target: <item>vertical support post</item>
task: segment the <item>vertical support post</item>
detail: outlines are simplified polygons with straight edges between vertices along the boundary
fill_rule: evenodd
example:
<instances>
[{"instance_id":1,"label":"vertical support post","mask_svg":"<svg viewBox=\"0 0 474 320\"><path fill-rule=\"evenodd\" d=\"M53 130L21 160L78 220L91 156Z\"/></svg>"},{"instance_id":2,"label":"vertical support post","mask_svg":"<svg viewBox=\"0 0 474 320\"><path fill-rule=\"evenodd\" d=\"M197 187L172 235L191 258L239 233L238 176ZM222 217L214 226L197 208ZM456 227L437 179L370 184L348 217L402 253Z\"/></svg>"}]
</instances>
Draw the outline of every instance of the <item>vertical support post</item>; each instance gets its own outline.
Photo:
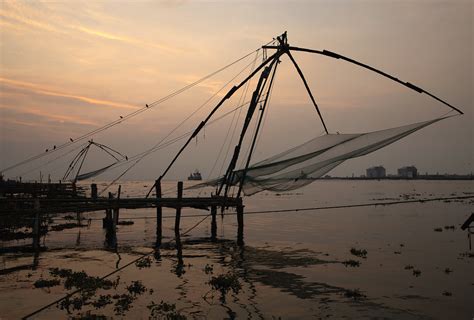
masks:
<instances>
[{"instance_id":1,"label":"vertical support post","mask_svg":"<svg viewBox=\"0 0 474 320\"><path fill-rule=\"evenodd\" d=\"M156 197L156 201L157 199L156 208L156 219L157 223L156 228L156 244L157 246L161 246L162 240L162 215L161 196L162 198L161 180L159 179L155 181Z\"/></svg>"},{"instance_id":2,"label":"vertical support post","mask_svg":"<svg viewBox=\"0 0 474 320\"><path fill-rule=\"evenodd\" d=\"M217 208L214 204L212 207L211 205L211 241L216 241L217 239L217 221L216 223Z\"/></svg>"},{"instance_id":3,"label":"vertical support post","mask_svg":"<svg viewBox=\"0 0 474 320\"><path fill-rule=\"evenodd\" d=\"M183 191L183 182L181 181L179 181L177 185L177 201L178 201L176 209L175 226L175 236L179 237L180 222L181 214L181 203Z\"/></svg>"},{"instance_id":4,"label":"vertical support post","mask_svg":"<svg viewBox=\"0 0 474 320\"><path fill-rule=\"evenodd\" d=\"M119 204L121 192L121 185L119 185L117 196L117 201L114 210L114 224L117 225L118 225L119 219L119 214L120 204Z\"/></svg>"},{"instance_id":5,"label":"vertical support post","mask_svg":"<svg viewBox=\"0 0 474 320\"><path fill-rule=\"evenodd\" d=\"M91 198L94 200L96 200L98 196L98 193L97 184L93 183L92 185L91 183Z\"/></svg>"},{"instance_id":6,"label":"vertical support post","mask_svg":"<svg viewBox=\"0 0 474 320\"><path fill-rule=\"evenodd\" d=\"M238 245L243 245L244 243L243 238L244 220L243 216L244 212L244 207L240 202L237 206L237 216L238 228L238 232L237 241Z\"/></svg>"},{"instance_id":7,"label":"vertical support post","mask_svg":"<svg viewBox=\"0 0 474 320\"><path fill-rule=\"evenodd\" d=\"M76 182L73 182L72 185L72 194L73 192L72 196L75 197L77 196L77 191Z\"/></svg>"},{"instance_id":8,"label":"vertical support post","mask_svg":"<svg viewBox=\"0 0 474 320\"><path fill-rule=\"evenodd\" d=\"M105 211L106 215L104 219L103 220L103 228L109 228L111 224L112 218L111 205L111 201L113 197L112 193L110 191L108 195L109 201L109 205L107 209Z\"/></svg>"}]
</instances>

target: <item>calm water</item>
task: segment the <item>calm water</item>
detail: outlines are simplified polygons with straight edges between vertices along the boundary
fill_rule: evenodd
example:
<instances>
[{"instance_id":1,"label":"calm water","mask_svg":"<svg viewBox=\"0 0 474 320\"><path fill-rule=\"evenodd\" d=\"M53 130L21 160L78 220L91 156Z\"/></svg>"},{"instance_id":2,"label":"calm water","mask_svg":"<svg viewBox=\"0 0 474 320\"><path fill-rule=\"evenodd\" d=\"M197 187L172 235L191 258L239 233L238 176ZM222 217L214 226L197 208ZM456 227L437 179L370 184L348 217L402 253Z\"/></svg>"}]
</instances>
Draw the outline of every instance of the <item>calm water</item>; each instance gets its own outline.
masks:
<instances>
[{"instance_id":1,"label":"calm water","mask_svg":"<svg viewBox=\"0 0 474 320\"><path fill-rule=\"evenodd\" d=\"M471 319L474 315L473 299L474 292L473 260L466 232L460 230L460 225L474 210L474 199L462 200L284 213L250 214L245 216L244 246L240 247L235 243L237 228L235 216L218 217L218 242L210 243L210 219L205 220L182 239L182 262L178 257L173 235L174 210L164 209L164 235L162 250L150 256L150 264L145 266L133 264L112 276L112 280L119 278L116 290L99 290L92 300L108 294L125 294L132 281L141 281L146 291L133 297L129 310L117 315L114 305L118 297L102 309L87 304L69 314L55 305L38 314L37 319L67 318L91 313L117 318L148 319L151 314L150 304L163 302L176 305L176 312L189 318L314 319L322 318L453 319ZM155 240L155 209L121 210L120 220L135 220L133 225L119 226L116 250L107 247L102 221L103 212L84 213L84 219L90 226L49 233L40 240L46 249L37 256L37 267L31 268L34 259L31 253L3 253L0 257L0 269L19 268L0 276L0 319L19 318L69 293L62 284L48 289L36 289L33 284L39 279L53 279L48 268L56 267L84 271L93 276L102 276L152 250ZM283 194L263 193L244 199L245 212L264 210L335 205L439 197L474 195L473 181L320 181L300 190ZM212 288L212 278L227 274L234 276L241 289L224 293ZM122 185L122 196L141 196L151 187L151 182L129 182ZM182 233L199 222L203 217L182 218ZM3 248L28 244L31 240L1 242ZM166 182L162 188L171 195L175 195L176 182ZM364 249L368 252L365 258L354 256L350 248ZM207 212L184 208L183 215L203 214ZM346 266L342 262L348 260L359 261L359 267ZM355 298L349 294L355 290L363 296ZM212 190L203 190L199 195L207 197ZM185 191L185 195L198 195L198 191ZM158 318L166 314L162 311L154 314ZM53 224L66 222L55 218Z\"/></svg>"}]
</instances>

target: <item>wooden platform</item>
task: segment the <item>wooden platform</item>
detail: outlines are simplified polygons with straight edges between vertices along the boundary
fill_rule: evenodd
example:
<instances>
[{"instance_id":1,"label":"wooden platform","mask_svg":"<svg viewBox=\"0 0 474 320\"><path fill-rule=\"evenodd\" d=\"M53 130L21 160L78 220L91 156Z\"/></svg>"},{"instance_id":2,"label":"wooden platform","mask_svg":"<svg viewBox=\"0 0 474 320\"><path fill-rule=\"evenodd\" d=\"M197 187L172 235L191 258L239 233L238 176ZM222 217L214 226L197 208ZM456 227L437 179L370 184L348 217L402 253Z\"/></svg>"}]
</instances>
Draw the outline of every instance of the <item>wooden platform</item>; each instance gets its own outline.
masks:
<instances>
[{"instance_id":1,"label":"wooden platform","mask_svg":"<svg viewBox=\"0 0 474 320\"><path fill-rule=\"evenodd\" d=\"M88 212L110 209L132 209L161 207L174 208L193 208L205 210L209 210L213 206L218 207L222 206L231 207L236 207L242 204L242 198L224 197L213 196L215 197L165 198L123 198L119 199L99 198L95 199L86 197L80 198L54 199L46 198L4 198L0 199L0 214L25 214L37 212L46 213Z\"/></svg>"}]
</instances>

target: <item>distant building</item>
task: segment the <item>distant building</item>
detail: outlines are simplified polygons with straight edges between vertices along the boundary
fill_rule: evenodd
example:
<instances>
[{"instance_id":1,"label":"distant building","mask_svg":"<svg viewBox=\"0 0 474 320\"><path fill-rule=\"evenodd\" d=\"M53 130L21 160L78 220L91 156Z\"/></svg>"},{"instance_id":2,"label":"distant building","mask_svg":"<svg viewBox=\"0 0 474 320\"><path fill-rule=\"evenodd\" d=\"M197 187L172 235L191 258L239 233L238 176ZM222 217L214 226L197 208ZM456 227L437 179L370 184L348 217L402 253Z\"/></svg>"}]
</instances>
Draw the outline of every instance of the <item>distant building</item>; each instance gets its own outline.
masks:
<instances>
[{"instance_id":1,"label":"distant building","mask_svg":"<svg viewBox=\"0 0 474 320\"><path fill-rule=\"evenodd\" d=\"M366 169L366 174L367 178L385 178L386 176L386 169L382 166L376 166Z\"/></svg>"},{"instance_id":2,"label":"distant building","mask_svg":"<svg viewBox=\"0 0 474 320\"><path fill-rule=\"evenodd\" d=\"M398 169L398 176L404 178L416 178L418 175L417 168L414 166L407 166Z\"/></svg>"}]
</instances>

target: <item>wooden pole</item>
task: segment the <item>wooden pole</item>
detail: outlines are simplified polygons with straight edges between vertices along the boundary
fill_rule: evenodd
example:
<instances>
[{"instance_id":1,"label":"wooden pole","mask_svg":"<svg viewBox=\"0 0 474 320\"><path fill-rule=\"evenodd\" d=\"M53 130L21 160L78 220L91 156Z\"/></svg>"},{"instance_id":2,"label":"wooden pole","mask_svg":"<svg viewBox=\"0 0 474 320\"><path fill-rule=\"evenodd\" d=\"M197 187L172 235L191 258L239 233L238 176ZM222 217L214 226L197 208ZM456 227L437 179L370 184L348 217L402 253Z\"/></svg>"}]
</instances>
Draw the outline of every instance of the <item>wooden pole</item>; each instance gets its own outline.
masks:
<instances>
[{"instance_id":1,"label":"wooden pole","mask_svg":"<svg viewBox=\"0 0 474 320\"><path fill-rule=\"evenodd\" d=\"M109 202L109 206L105 211L106 215L104 219L103 220L103 228L109 228L111 224L112 218L111 205L111 201L113 198L113 196L111 192L108 193Z\"/></svg>"},{"instance_id":2,"label":"wooden pole","mask_svg":"<svg viewBox=\"0 0 474 320\"><path fill-rule=\"evenodd\" d=\"M156 208L156 216L157 220L156 231L156 238L157 236L156 242L157 246L161 246L162 240L162 208L161 203L160 205L162 195L161 184L161 180L157 179L155 183L156 195L156 201L157 199Z\"/></svg>"},{"instance_id":3,"label":"wooden pole","mask_svg":"<svg viewBox=\"0 0 474 320\"><path fill-rule=\"evenodd\" d=\"M177 185L177 195L178 203L176 208L175 227L175 234L178 238L179 236L180 223L181 213L181 201L183 193L183 182L181 181L179 181Z\"/></svg>"},{"instance_id":4,"label":"wooden pole","mask_svg":"<svg viewBox=\"0 0 474 320\"><path fill-rule=\"evenodd\" d=\"M96 200L98 196L98 193L97 184L93 183L92 185L91 183L91 198L94 200Z\"/></svg>"},{"instance_id":5,"label":"wooden pole","mask_svg":"<svg viewBox=\"0 0 474 320\"><path fill-rule=\"evenodd\" d=\"M119 221L119 210L120 206L119 204L121 192L121 185L119 185L117 196L117 201L116 205L114 209L114 222L115 226L118 225Z\"/></svg>"},{"instance_id":6,"label":"wooden pole","mask_svg":"<svg viewBox=\"0 0 474 320\"><path fill-rule=\"evenodd\" d=\"M244 211L244 207L242 204L238 204L237 207L237 216L238 228L238 232L237 241L238 245L242 245L244 244L243 239L244 219L243 218Z\"/></svg>"},{"instance_id":7,"label":"wooden pole","mask_svg":"<svg viewBox=\"0 0 474 320\"><path fill-rule=\"evenodd\" d=\"M211 209L211 241L216 241L217 239L217 224L216 220L217 208L216 206L212 206Z\"/></svg>"}]
</instances>

